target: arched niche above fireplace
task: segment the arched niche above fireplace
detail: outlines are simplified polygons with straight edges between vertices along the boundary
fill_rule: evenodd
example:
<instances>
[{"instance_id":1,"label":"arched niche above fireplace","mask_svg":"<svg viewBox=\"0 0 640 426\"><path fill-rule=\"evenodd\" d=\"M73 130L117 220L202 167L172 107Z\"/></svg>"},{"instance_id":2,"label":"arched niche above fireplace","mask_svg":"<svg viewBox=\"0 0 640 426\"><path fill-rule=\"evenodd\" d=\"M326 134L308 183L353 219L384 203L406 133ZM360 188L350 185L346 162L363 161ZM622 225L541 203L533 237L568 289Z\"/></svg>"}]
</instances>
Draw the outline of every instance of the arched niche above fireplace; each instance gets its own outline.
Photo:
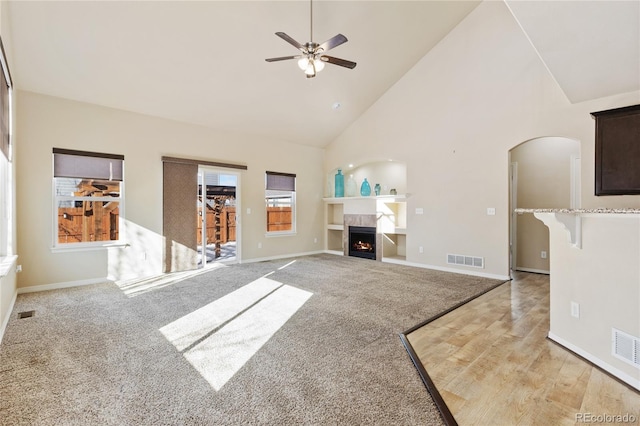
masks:
<instances>
[{"instance_id":1,"label":"arched niche above fireplace","mask_svg":"<svg viewBox=\"0 0 640 426\"><path fill-rule=\"evenodd\" d=\"M384 160L360 164L348 164L344 166L337 167L329 171L327 175L327 183L325 191L325 197L331 198L335 196L335 183L334 179L338 169L341 169L346 184L351 176L356 182L356 197L360 197L360 189L365 177L371 186L371 195L375 195L374 190L376 184L380 184L380 195L392 195L393 191L397 194L405 194L407 191L407 168L406 163L392 160Z\"/></svg>"}]
</instances>

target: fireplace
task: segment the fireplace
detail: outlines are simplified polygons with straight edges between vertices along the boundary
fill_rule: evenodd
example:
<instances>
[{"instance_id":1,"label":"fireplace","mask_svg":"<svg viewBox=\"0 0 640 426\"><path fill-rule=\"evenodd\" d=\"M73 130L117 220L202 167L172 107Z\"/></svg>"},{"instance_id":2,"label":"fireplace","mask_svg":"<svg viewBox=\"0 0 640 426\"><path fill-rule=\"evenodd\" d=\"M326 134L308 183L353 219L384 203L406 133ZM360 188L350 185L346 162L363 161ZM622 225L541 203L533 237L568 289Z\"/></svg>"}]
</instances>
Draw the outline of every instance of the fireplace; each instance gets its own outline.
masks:
<instances>
[{"instance_id":1,"label":"fireplace","mask_svg":"<svg viewBox=\"0 0 640 426\"><path fill-rule=\"evenodd\" d=\"M349 226L349 237L348 241L349 245L349 256L371 259L376 260L376 227Z\"/></svg>"}]
</instances>

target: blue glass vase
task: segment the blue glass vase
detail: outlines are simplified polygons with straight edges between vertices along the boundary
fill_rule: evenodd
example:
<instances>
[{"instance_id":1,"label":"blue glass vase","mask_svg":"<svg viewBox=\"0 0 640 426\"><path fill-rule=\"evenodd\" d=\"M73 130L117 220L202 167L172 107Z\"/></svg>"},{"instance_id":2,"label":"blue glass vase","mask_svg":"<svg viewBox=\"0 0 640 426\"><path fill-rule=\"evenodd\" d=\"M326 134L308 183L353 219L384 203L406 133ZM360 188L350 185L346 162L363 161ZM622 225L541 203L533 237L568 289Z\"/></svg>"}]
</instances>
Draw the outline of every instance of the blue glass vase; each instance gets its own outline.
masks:
<instances>
[{"instance_id":1,"label":"blue glass vase","mask_svg":"<svg viewBox=\"0 0 640 426\"><path fill-rule=\"evenodd\" d=\"M337 173L335 176L335 197L344 197L344 175L342 175L342 173L341 169L338 169Z\"/></svg>"},{"instance_id":2,"label":"blue glass vase","mask_svg":"<svg viewBox=\"0 0 640 426\"><path fill-rule=\"evenodd\" d=\"M364 180L361 186L360 192L362 196L370 196L371 194L371 188L369 183L367 180L367 178L364 178Z\"/></svg>"}]
</instances>

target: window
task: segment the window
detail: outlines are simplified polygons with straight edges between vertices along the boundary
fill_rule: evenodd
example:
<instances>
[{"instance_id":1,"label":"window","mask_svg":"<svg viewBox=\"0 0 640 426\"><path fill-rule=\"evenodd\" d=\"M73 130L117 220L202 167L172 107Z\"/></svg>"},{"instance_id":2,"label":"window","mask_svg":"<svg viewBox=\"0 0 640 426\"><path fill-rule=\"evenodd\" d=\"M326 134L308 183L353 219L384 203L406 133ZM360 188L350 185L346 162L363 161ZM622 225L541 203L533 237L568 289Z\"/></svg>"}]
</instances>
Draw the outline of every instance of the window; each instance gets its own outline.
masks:
<instances>
[{"instance_id":1,"label":"window","mask_svg":"<svg viewBox=\"0 0 640 426\"><path fill-rule=\"evenodd\" d=\"M290 234L295 232L295 191L296 175L292 174L266 171L266 188L265 192L267 220L267 233L272 234Z\"/></svg>"},{"instance_id":2,"label":"window","mask_svg":"<svg viewBox=\"0 0 640 426\"><path fill-rule=\"evenodd\" d=\"M124 156L118 155L69 150L53 148L54 186L54 247L74 247L78 245L101 246L111 242L119 241L120 217L123 210L123 170Z\"/></svg>"},{"instance_id":3,"label":"window","mask_svg":"<svg viewBox=\"0 0 640 426\"><path fill-rule=\"evenodd\" d=\"M11 218L11 197L13 192L12 189L13 186L11 182L11 164L4 155L0 155L0 239L0 257L6 256L12 254L12 245L10 240Z\"/></svg>"},{"instance_id":4,"label":"window","mask_svg":"<svg viewBox=\"0 0 640 426\"><path fill-rule=\"evenodd\" d=\"M12 84L11 77L7 63L2 41L0 41L0 153L0 257L6 256L12 254L12 204L15 184L14 186L12 179L12 158L11 154L12 148L12 116L13 112L12 93Z\"/></svg>"}]
</instances>

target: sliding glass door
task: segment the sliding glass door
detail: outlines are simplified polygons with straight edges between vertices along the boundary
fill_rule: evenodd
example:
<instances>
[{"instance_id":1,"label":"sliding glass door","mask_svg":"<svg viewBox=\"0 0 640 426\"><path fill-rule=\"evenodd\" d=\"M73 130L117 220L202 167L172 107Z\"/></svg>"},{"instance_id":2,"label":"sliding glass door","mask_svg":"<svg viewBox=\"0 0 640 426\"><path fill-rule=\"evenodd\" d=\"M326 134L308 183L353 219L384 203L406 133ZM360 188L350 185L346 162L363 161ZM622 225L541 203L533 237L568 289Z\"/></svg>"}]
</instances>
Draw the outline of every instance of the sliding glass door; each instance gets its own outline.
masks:
<instances>
[{"instance_id":1,"label":"sliding glass door","mask_svg":"<svg viewBox=\"0 0 640 426\"><path fill-rule=\"evenodd\" d=\"M240 177L239 173L199 165L198 172L197 210L198 219L197 234L198 264L199 268L218 262L233 263L238 262L239 258L238 251L239 230L238 215L239 183Z\"/></svg>"}]
</instances>

